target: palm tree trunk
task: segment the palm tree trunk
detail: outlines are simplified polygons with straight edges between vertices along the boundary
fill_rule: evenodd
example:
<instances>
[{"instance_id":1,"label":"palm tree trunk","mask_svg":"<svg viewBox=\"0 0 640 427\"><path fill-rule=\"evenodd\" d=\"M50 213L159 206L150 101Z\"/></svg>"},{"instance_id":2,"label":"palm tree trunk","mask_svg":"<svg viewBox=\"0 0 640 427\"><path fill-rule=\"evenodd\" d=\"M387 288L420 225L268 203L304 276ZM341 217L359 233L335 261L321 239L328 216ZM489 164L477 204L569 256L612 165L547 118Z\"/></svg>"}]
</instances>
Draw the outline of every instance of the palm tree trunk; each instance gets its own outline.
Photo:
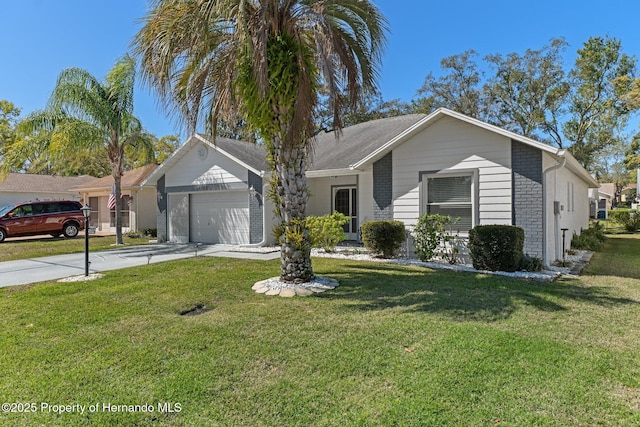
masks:
<instances>
[{"instance_id":1,"label":"palm tree trunk","mask_svg":"<svg viewBox=\"0 0 640 427\"><path fill-rule=\"evenodd\" d=\"M307 154L305 145L292 148L284 146L280 143L275 143L273 150L274 169L276 176L273 192L277 208L276 213L280 218L282 224L280 240L281 246L281 280L290 283L304 283L314 279L310 254L309 232L305 222L305 212L308 199L308 191L306 181Z\"/></svg>"},{"instance_id":2,"label":"palm tree trunk","mask_svg":"<svg viewBox=\"0 0 640 427\"><path fill-rule=\"evenodd\" d=\"M121 175L117 176L114 176L115 198L116 199L115 214L116 240L116 245L123 245L122 224L122 220L121 215L122 209L121 186Z\"/></svg>"}]
</instances>

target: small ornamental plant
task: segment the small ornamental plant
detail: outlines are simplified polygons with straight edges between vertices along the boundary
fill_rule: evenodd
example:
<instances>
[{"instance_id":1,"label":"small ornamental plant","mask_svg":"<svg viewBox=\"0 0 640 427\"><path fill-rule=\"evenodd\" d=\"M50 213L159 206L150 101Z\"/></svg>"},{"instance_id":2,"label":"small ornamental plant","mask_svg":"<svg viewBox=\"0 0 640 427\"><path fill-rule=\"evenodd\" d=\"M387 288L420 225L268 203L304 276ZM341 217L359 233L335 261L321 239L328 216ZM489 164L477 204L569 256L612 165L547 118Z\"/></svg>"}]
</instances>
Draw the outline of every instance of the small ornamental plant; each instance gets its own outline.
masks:
<instances>
[{"instance_id":1,"label":"small ornamental plant","mask_svg":"<svg viewBox=\"0 0 640 427\"><path fill-rule=\"evenodd\" d=\"M334 252L336 245L347 238L343 227L349 222L349 218L343 214L335 211L334 213L322 216L307 216L306 221L309 232L312 247L321 247L327 252Z\"/></svg>"}]
</instances>

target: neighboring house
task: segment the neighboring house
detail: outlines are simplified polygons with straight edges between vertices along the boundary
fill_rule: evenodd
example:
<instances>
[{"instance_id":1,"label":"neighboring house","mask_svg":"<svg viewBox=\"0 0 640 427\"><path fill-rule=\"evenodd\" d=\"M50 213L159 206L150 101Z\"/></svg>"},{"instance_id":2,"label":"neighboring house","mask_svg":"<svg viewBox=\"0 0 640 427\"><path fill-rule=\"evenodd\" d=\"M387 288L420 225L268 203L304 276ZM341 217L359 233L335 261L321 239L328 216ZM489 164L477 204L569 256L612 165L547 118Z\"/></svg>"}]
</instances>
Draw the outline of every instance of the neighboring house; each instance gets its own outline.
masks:
<instances>
[{"instance_id":1,"label":"neighboring house","mask_svg":"<svg viewBox=\"0 0 640 427\"><path fill-rule=\"evenodd\" d=\"M606 213L612 208L614 197L614 193L613 184L610 184L612 188L609 188L607 184L601 184L599 188L589 188L590 210L590 217L596 219L606 219L608 214Z\"/></svg>"},{"instance_id":2,"label":"neighboring house","mask_svg":"<svg viewBox=\"0 0 640 427\"><path fill-rule=\"evenodd\" d=\"M351 239L358 239L359 226L367 220L392 219L403 221L410 229L422 213L439 213L459 218L461 235L478 224L505 224L521 226L525 231L525 252L543 259L547 264L562 257L562 229L566 229L566 244L568 249L573 233L588 227L589 213L588 188L597 188L598 184L570 153L446 109L440 109L429 115L410 115L377 120L345 128L337 140L333 133L318 136L307 174L310 197L307 209L308 215L321 215L339 211L351 218L345 230ZM158 193L158 237L160 241L254 244L271 243L272 209L268 201L264 210L262 200L269 174L264 162L265 152L259 145L219 138L215 142L197 133L190 138L150 176L144 185L156 186Z\"/></svg>"},{"instance_id":3,"label":"neighboring house","mask_svg":"<svg viewBox=\"0 0 640 427\"><path fill-rule=\"evenodd\" d=\"M89 176L82 176L72 177L17 173L9 173L6 177L0 184L0 207L12 204L31 201L48 200L81 200L80 192L69 189L95 179L95 177Z\"/></svg>"},{"instance_id":4,"label":"neighboring house","mask_svg":"<svg viewBox=\"0 0 640 427\"><path fill-rule=\"evenodd\" d=\"M589 196L591 200L591 216L594 218L607 218L607 212L616 206L616 199L624 203L635 204L635 197L631 196L636 194L637 184L630 184L626 185L621 189L617 188L616 183L601 183L598 189L590 189Z\"/></svg>"},{"instance_id":5,"label":"neighboring house","mask_svg":"<svg viewBox=\"0 0 640 427\"><path fill-rule=\"evenodd\" d=\"M152 188L145 188L140 184L159 166L151 164L124 173L121 182L122 206L121 214L123 231L142 231L146 229L153 229L157 228L156 213L156 191ZM115 232L115 210L108 207L108 200L113 188L114 178L111 175L96 179L72 188L81 194L83 200L88 203L91 208L90 221L90 227L96 227L96 231Z\"/></svg>"}]
</instances>

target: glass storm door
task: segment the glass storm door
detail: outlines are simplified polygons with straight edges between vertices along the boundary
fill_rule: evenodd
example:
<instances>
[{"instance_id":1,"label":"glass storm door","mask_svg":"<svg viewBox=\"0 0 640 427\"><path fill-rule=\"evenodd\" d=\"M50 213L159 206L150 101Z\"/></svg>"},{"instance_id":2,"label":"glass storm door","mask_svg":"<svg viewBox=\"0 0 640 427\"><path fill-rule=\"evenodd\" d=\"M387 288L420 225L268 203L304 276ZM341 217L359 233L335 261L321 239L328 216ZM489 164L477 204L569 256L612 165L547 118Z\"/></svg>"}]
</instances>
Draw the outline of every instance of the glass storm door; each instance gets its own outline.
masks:
<instances>
[{"instance_id":1,"label":"glass storm door","mask_svg":"<svg viewBox=\"0 0 640 427\"><path fill-rule=\"evenodd\" d=\"M343 226L344 230L347 235L349 240L357 240L358 238L357 198L357 191L356 187L341 187L337 188L334 188L333 193L334 210L345 215L349 218L349 222Z\"/></svg>"}]
</instances>

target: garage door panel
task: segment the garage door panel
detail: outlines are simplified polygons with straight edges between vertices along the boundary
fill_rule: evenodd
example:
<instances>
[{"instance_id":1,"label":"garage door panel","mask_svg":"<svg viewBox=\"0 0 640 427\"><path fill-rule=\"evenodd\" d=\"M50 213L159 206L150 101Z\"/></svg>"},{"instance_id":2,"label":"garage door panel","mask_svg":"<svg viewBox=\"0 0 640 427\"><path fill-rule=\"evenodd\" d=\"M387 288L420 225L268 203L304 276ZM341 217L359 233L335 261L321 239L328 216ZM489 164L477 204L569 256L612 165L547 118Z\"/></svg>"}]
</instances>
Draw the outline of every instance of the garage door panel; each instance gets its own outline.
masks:
<instances>
[{"instance_id":1,"label":"garage door panel","mask_svg":"<svg viewBox=\"0 0 640 427\"><path fill-rule=\"evenodd\" d=\"M169 194L169 201L168 205L169 211L169 241L179 243L185 243L189 241L189 196L186 194Z\"/></svg>"},{"instance_id":2,"label":"garage door panel","mask_svg":"<svg viewBox=\"0 0 640 427\"><path fill-rule=\"evenodd\" d=\"M190 210L191 218L191 241L196 242L210 243L243 244L249 242L249 222L248 193L244 191L233 192L207 193L192 194Z\"/></svg>"}]
</instances>

